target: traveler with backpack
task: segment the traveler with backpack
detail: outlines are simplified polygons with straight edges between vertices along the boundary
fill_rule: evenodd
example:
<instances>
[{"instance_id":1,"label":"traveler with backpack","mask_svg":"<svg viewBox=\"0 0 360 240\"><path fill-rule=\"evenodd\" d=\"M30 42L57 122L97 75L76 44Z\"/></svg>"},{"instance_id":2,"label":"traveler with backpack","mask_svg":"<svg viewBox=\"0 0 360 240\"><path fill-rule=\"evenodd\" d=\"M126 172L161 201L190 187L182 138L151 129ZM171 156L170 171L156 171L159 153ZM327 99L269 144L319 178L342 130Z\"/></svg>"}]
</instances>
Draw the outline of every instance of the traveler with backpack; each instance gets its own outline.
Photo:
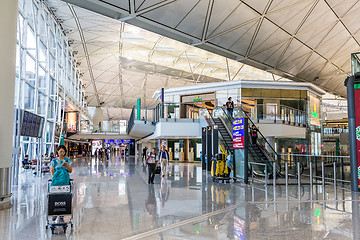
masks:
<instances>
[{"instance_id":1,"label":"traveler with backpack","mask_svg":"<svg viewBox=\"0 0 360 240\"><path fill-rule=\"evenodd\" d=\"M157 163L156 156L156 149L154 148L153 147L152 152L150 152L146 160L146 166L148 166L148 184L154 184L155 171Z\"/></svg>"}]
</instances>

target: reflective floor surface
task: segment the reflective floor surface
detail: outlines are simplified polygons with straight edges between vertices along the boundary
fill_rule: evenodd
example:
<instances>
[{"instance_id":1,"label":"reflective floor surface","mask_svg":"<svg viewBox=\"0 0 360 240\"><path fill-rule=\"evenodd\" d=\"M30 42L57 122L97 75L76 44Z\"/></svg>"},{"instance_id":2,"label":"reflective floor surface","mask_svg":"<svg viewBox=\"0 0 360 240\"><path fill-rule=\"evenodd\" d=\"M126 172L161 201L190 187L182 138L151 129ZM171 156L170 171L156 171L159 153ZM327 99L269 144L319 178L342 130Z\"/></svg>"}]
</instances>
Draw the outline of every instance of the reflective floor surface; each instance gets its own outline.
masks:
<instances>
[{"instance_id":1,"label":"reflective floor surface","mask_svg":"<svg viewBox=\"0 0 360 240\"><path fill-rule=\"evenodd\" d=\"M12 199L13 206L10 210L0 211L0 239L108 239L244 239L294 239L360 239L359 197L347 190L329 184L324 188L320 185L308 186L291 185L287 188L283 185L265 187L260 183L245 185L241 183L214 183L208 173L202 171L199 164L172 163L170 168L169 176L162 180L157 174L154 185L147 185L147 172L140 162L131 157L125 158L114 156L108 161L100 161L94 158L80 158L74 159L72 178L75 182L73 216L74 227L63 233L62 229L55 230L54 234L45 228L47 215L47 181L50 177L48 173L42 177L34 177L31 171L21 173L20 183L13 191L14 195Z\"/></svg>"}]
</instances>

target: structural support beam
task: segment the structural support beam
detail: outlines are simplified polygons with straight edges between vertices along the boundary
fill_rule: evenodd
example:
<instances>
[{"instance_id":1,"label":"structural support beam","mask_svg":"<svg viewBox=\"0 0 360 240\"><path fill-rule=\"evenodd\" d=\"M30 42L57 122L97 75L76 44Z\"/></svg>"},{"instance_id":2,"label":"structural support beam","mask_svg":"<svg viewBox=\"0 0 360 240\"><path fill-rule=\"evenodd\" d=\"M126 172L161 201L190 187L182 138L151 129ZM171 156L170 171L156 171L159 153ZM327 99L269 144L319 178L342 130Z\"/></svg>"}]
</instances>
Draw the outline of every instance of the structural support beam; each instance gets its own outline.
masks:
<instances>
[{"instance_id":1,"label":"structural support beam","mask_svg":"<svg viewBox=\"0 0 360 240\"><path fill-rule=\"evenodd\" d=\"M73 16L77 26L81 40L81 41L86 59L88 67L88 69L90 77L92 83L95 96L96 96L97 106L100 106L100 100L96 86L91 63L90 58L86 44L85 38L82 30L80 22L74 9L72 5L68 4L68 6Z\"/></svg>"},{"instance_id":2,"label":"structural support beam","mask_svg":"<svg viewBox=\"0 0 360 240\"><path fill-rule=\"evenodd\" d=\"M18 7L18 0L0 0L0 29L2 36L0 39L0 49L1 53L0 60L0 80L1 84L0 93L0 110L3 114L0 127L0 210L10 207L11 185L11 177L12 157L14 126L13 124L14 120L14 106L16 57L16 42ZM18 156L14 156L15 160Z\"/></svg>"}]
</instances>

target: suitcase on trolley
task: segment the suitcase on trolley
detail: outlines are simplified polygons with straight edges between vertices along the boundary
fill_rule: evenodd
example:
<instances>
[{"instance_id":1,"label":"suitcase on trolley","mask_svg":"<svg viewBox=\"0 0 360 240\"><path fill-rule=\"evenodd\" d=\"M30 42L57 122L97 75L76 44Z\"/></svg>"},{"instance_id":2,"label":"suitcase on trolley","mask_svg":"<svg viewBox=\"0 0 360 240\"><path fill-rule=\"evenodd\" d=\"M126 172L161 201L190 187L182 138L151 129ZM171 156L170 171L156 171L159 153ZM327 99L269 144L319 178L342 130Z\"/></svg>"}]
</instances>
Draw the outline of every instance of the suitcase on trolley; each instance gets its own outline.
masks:
<instances>
[{"instance_id":1,"label":"suitcase on trolley","mask_svg":"<svg viewBox=\"0 0 360 240\"><path fill-rule=\"evenodd\" d=\"M72 200L73 194L73 182L74 181L70 180L70 185L56 186L51 186L51 179L48 182L48 201L47 222L46 229L50 228L53 234L56 227L62 227L65 233L69 224L73 227L72 219L73 221L73 210L72 212L73 204ZM66 217L69 220L65 220ZM51 219L48 218L51 217Z\"/></svg>"}]
</instances>

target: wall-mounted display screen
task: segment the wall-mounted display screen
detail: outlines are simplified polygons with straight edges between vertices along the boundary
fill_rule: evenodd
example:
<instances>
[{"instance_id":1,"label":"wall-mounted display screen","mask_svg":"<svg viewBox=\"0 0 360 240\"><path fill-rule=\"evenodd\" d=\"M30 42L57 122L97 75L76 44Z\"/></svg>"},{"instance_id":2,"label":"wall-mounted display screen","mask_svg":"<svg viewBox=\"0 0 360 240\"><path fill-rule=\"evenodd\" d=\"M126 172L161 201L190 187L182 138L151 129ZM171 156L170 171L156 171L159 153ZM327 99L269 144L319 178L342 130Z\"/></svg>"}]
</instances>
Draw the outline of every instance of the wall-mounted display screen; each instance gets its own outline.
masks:
<instances>
[{"instance_id":1,"label":"wall-mounted display screen","mask_svg":"<svg viewBox=\"0 0 360 240\"><path fill-rule=\"evenodd\" d=\"M23 110L22 113L22 122L20 132L21 135L24 136L40 138L42 135L44 123L44 118L35 114Z\"/></svg>"}]
</instances>

